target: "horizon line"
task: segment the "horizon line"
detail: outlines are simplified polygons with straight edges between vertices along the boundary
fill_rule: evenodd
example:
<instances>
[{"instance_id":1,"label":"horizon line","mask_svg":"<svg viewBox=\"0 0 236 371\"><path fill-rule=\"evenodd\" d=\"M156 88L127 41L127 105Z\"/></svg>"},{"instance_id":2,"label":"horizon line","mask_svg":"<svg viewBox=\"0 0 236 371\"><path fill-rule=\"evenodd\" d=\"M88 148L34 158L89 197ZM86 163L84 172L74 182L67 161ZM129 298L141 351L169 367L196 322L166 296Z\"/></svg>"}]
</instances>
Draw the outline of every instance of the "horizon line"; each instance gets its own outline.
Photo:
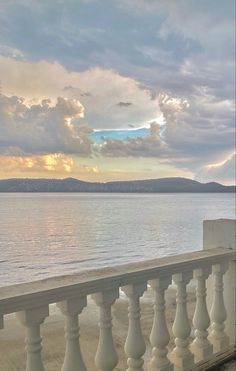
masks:
<instances>
[{"instance_id":1,"label":"horizon line","mask_svg":"<svg viewBox=\"0 0 236 371\"><path fill-rule=\"evenodd\" d=\"M202 184L218 184L222 186L229 187L236 187L236 184L223 184L219 182L216 181L202 182L198 180L190 178L188 178L180 176L171 176L171 177L151 178L140 179L120 180L99 181L96 181L82 180L78 178L73 177L57 178L52 178L42 177L36 178L32 177L26 178L28 177L20 177L4 178L0 178L0 183L1 181L14 180L61 180L61 181L69 179L77 180L78 181L87 183L96 184L96 183L101 184L124 182L138 182L151 180L172 179L183 179L188 180Z\"/></svg>"}]
</instances>

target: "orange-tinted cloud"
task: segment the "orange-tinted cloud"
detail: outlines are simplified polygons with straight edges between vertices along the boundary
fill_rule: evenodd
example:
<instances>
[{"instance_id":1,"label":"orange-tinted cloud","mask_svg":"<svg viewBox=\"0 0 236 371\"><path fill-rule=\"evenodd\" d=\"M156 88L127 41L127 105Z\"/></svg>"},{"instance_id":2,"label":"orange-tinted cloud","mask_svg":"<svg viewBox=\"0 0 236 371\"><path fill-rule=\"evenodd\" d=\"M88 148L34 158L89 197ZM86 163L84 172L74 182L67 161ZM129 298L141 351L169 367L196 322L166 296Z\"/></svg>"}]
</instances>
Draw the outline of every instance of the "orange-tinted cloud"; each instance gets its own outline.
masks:
<instances>
[{"instance_id":1,"label":"orange-tinted cloud","mask_svg":"<svg viewBox=\"0 0 236 371\"><path fill-rule=\"evenodd\" d=\"M24 157L20 156L0 156L0 163L1 173L5 175L15 173L15 172L28 174L35 173L46 173L44 172L56 174L69 173L73 170L74 166L74 161L72 157L62 154L47 154L49 155L35 156L28 156Z\"/></svg>"}]
</instances>

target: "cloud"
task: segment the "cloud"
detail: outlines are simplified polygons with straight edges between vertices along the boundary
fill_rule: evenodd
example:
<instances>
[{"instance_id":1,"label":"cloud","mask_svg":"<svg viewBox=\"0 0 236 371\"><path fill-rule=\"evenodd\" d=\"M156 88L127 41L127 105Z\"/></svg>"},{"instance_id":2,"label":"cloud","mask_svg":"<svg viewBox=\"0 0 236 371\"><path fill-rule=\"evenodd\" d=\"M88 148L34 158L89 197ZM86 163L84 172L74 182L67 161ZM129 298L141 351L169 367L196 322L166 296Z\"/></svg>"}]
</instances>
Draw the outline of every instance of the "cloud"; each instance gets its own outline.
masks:
<instances>
[{"instance_id":1,"label":"cloud","mask_svg":"<svg viewBox=\"0 0 236 371\"><path fill-rule=\"evenodd\" d=\"M105 70L115 70L124 76L128 76L137 80L155 92L158 86L162 84L164 89L171 88L181 85L179 70L186 57L192 56L201 49L197 42L186 35L179 34L169 37L163 41L163 37L159 34L167 16L165 12L137 12L139 1L135 1L135 6L122 7L121 2L105 0L100 1L85 1L77 3L72 0L59 2L57 12L54 5L49 2L38 3L34 0L24 2L13 1L11 5L6 3L2 8L0 15L0 40L15 49L19 49L26 59L32 62L44 60L55 61L66 67L68 71L85 71L98 66ZM26 37L30 32L31 38Z\"/></svg>"},{"instance_id":2,"label":"cloud","mask_svg":"<svg viewBox=\"0 0 236 371\"><path fill-rule=\"evenodd\" d=\"M185 0L174 1L132 0L111 1L107 0L82 1L64 0L58 2L56 11L54 2L31 0L6 1L1 4L0 21L0 43L18 51L28 60L33 62L42 60L57 61L69 71L82 71L99 66L104 69L110 69L118 71L122 75L128 76L138 80L155 90L160 84L163 89L173 90L175 94L183 94L182 88L191 90L193 81L189 76L182 76L181 69L186 60L198 58L207 62L217 62L220 69L224 69L225 61L234 61L235 48L234 25L235 4L234 0L227 0L227 6L220 0L199 1ZM194 80L198 80L197 73ZM209 80L204 82L209 85Z\"/></svg>"},{"instance_id":3,"label":"cloud","mask_svg":"<svg viewBox=\"0 0 236 371\"><path fill-rule=\"evenodd\" d=\"M84 126L80 126L74 123L75 120L83 117L84 112L84 108L78 100L73 99L57 98L56 104L51 104L50 100L43 100L39 103L28 106L24 99L16 96L7 96L0 93L0 153L7 155L42 154L53 153L58 153L77 154L82 156L91 154L91 141L88 136L93 132L90 128Z\"/></svg>"},{"instance_id":4,"label":"cloud","mask_svg":"<svg viewBox=\"0 0 236 371\"><path fill-rule=\"evenodd\" d=\"M75 156L66 155L61 153L51 153L46 155L8 156L0 156L0 178L3 177L5 178L10 177L61 177L71 176L78 177L81 179L87 179L96 180L96 177L100 175L100 170L98 166L94 164L78 163L78 158Z\"/></svg>"},{"instance_id":5,"label":"cloud","mask_svg":"<svg viewBox=\"0 0 236 371\"><path fill-rule=\"evenodd\" d=\"M108 131L112 133L105 143L96 146L97 155L104 154L114 160L116 156L128 156L134 158L149 158L168 162L178 168L198 172L208 164L218 163L234 152L234 123L235 69L234 0L229 0L226 5L220 0L199 1L185 0L174 1L132 0L111 1L105 0L59 1L56 11L54 2L30 0L8 0L1 5L0 20L0 68L2 95L20 97L13 113L13 117L4 113L5 126L1 123L0 141L1 153L10 154L31 153L34 146L36 153L61 151L66 153L91 154L93 149L89 130ZM126 128L148 128L150 122L160 123L155 134L151 130L147 135L126 138ZM76 116L76 107L65 108L68 102L80 102L86 112L83 118L81 112ZM63 97L64 108L58 108L57 97ZM71 118L62 115L68 109L73 111ZM45 102L49 97L52 103ZM112 134L116 130L121 133Z\"/></svg>"},{"instance_id":6,"label":"cloud","mask_svg":"<svg viewBox=\"0 0 236 371\"><path fill-rule=\"evenodd\" d=\"M97 167L99 166L92 166L84 164L80 164L78 170L83 173L95 174L99 174L100 172L99 168Z\"/></svg>"},{"instance_id":7,"label":"cloud","mask_svg":"<svg viewBox=\"0 0 236 371\"><path fill-rule=\"evenodd\" d=\"M102 155L112 157L154 157L161 158L163 155L166 156L165 146L161 138L160 133L160 125L156 123L152 123L150 126L149 134L145 136L141 137L131 138L126 138L126 140L118 140L106 138L104 143L101 147L101 151Z\"/></svg>"},{"instance_id":8,"label":"cloud","mask_svg":"<svg viewBox=\"0 0 236 371\"><path fill-rule=\"evenodd\" d=\"M7 174L11 174L16 172L21 173L27 174L36 173L52 173L56 174L65 173L69 173L73 170L74 164L73 158L69 156L62 154L47 154L49 155L35 156L0 156L0 164L1 172L4 172L7 176Z\"/></svg>"},{"instance_id":9,"label":"cloud","mask_svg":"<svg viewBox=\"0 0 236 371\"><path fill-rule=\"evenodd\" d=\"M134 103L128 102L120 102L116 104L120 107L128 107L132 105Z\"/></svg>"},{"instance_id":10,"label":"cloud","mask_svg":"<svg viewBox=\"0 0 236 371\"><path fill-rule=\"evenodd\" d=\"M189 168L196 171L206 163L206 159L209 161L216 161L230 154L234 149L235 144L234 129L234 119L235 111L233 101L225 99L225 100L218 99L212 95L205 89L199 90L195 88L195 94L187 99L182 97L171 97L163 95L160 96L160 105L166 124L164 135L164 139L170 151L169 155L169 159L178 166Z\"/></svg>"},{"instance_id":11,"label":"cloud","mask_svg":"<svg viewBox=\"0 0 236 371\"><path fill-rule=\"evenodd\" d=\"M6 45L0 45L0 55L4 57L7 57L12 58L18 60L24 60L24 57L21 51L15 48L10 47Z\"/></svg>"},{"instance_id":12,"label":"cloud","mask_svg":"<svg viewBox=\"0 0 236 371\"><path fill-rule=\"evenodd\" d=\"M164 17L160 28L157 33L164 39L168 39L172 34L181 34L193 40L197 40L206 47L207 45L210 49L210 53L214 50L217 54L222 53L222 48L229 51L229 45L233 46L233 35L231 32L234 27L234 22L235 4L234 0L228 0L226 7L221 0L200 1L197 3L193 0L179 0L177 4L174 0L161 1L151 0L121 0L127 11L134 11L134 6L137 13L143 15L143 18L150 17L154 14ZM233 55L233 50L230 51Z\"/></svg>"},{"instance_id":13,"label":"cloud","mask_svg":"<svg viewBox=\"0 0 236 371\"><path fill-rule=\"evenodd\" d=\"M206 159L212 163L226 157L233 151L235 143L234 138L234 106L231 100L217 98L206 89L195 88L195 94L190 97L179 96L163 93L156 97L154 102L160 113L161 125L154 120L148 132L127 131L127 135L122 131L104 131L103 141L93 142L93 129L80 123L84 115L84 107L77 98L66 98L52 98L52 101L44 99L35 104L29 99L25 99L13 96L0 95L0 114L1 118L0 153L10 156L16 155L58 153L73 154L80 156L100 155L110 157L152 157L185 170L198 172L206 163ZM100 71L96 71L100 79ZM107 126L112 127L107 121ZM118 81L123 80L119 76ZM134 80L130 85L134 86Z\"/></svg>"},{"instance_id":14,"label":"cloud","mask_svg":"<svg viewBox=\"0 0 236 371\"><path fill-rule=\"evenodd\" d=\"M205 166L199 170L199 172L195 175L195 179L196 179L202 182L210 182L215 181L226 184L232 184L232 185L236 184L236 154L234 153L227 159L218 164L209 165Z\"/></svg>"},{"instance_id":15,"label":"cloud","mask_svg":"<svg viewBox=\"0 0 236 371\"><path fill-rule=\"evenodd\" d=\"M121 75L116 71L99 68L95 68L81 72L69 72L60 64L43 61L36 63L18 61L8 58L0 57L0 70L2 74L1 80L3 92L8 95L13 93L24 98L32 104L49 97L54 103L59 95L69 99L79 100L85 108L86 115L84 120L79 120L95 129L111 129L126 128L130 125L137 127L144 126L147 122L152 121L161 115L159 108L157 99L152 99L150 90L140 85L139 82L131 78ZM121 110L119 105L117 105L117 101L125 104L130 103L126 110Z\"/></svg>"},{"instance_id":16,"label":"cloud","mask_svg":"<svg viewBox=\"0 0 236 371\"><path fill-rule=\"evenodd\" d=\"M105 138L105 142L101 149L103 155L114 157L122 157L126 156L141 157L155 157L167 163L171 163L184 170L197 171L206 163L206 159L213 162L232 153L235 147L234 124L234 103L230 100L223 100L217 99L205 90L200 92L196 89L194 97L189 98L163 93L159 95L159 107L162 112L164 125L160 125L156 123L151 124L149 134L134 138L127 138L120 140L115 140L111 138Z\"/></svg>"}]
</instances>

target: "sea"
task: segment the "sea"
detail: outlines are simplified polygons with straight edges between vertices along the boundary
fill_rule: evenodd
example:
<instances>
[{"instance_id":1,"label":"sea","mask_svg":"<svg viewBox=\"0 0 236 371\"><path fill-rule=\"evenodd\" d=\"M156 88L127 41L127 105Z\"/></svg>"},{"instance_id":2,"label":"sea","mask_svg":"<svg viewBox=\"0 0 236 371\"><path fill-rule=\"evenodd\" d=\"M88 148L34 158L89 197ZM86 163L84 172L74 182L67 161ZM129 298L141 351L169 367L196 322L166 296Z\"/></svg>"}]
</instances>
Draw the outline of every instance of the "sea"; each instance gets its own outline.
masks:
<instances>
[{"instance_id":1,"label":"sea","mask_svg":"<svg viewBox=\"0 0 236 371\"><path fill-rule=\"evenodd\" d=\"M142 194L76 193L0 193L0 286L4 286L43 279L54 276L71 274L82 271L140 261L202 249L203 220L207 219L230 218L235 218L235 195L231 193L204 193Z\"/></svg>"}]
</instances>

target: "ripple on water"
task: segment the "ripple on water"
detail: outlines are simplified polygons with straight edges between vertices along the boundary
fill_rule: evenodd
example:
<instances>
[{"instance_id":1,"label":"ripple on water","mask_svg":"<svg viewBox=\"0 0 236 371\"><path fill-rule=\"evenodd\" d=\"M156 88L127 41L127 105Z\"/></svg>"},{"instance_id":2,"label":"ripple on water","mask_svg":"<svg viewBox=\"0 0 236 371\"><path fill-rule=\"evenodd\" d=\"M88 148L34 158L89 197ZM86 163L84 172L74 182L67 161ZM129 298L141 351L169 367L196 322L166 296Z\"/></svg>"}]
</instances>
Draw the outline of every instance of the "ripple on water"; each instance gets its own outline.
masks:
<instances>
[{"instance_id":1,"label":"ripple on water","mask_svg":"<svg viewBox=\"0 0 236 371\"><path fill-rule=\"evenodd\" d=\"M99 194L0 194L1 221L0 226L0 284L1 286L84 270L170 255L199 249L202 244L202 221L206 219L235 218L234 199L233 194Z\"/></svg>"}]
</instances>

